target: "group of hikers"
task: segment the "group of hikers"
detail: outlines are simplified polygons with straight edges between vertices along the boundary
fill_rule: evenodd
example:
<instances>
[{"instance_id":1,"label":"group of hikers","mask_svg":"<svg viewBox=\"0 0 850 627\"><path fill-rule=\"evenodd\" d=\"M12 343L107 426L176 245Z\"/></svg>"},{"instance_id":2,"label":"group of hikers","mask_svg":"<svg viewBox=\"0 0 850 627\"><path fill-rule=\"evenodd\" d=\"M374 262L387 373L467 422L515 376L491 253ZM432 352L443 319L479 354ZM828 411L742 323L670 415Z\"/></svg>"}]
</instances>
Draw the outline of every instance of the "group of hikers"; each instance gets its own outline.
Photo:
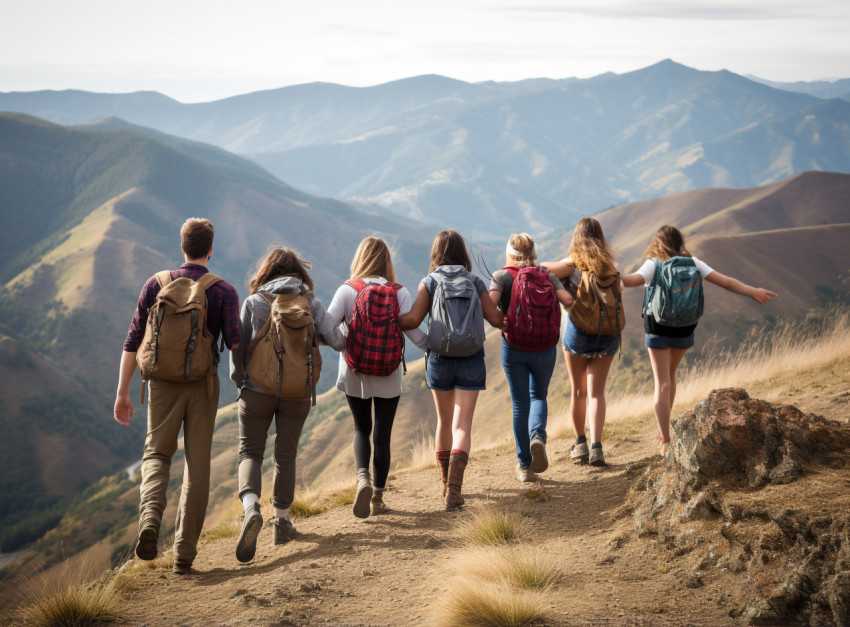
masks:
<instances>
[{"instance_id":1,"label":"group of hikers","mask_svg":"<svg viewBox=\"0 0 850 627\"><path fill-rule=\"evenodd\" d=\"M350 279L338 288L327 309L315 294L309 264L290 248L274 247L259 262L249 282L251 294L240 306L235 288L206 269L213 252L214 227L207 219L190 218L181 227L181 248L186 262L177 270L159 272L144 284L124 345L113 417L126 427L134 414L129 384L137 366L143 378L142 403L148 387L148 422L141 472L139 527L135 552L143 561L156 558L172 459L183 427L185 468L174 537L173 572L191 573L208 501L211 445L219 394L218 360L225 344L231 351L231 378L238 388L239 447L238 460L239 497L245 512L235 554L240 563L252 561L263 520L259 505L263 456L272 419L275 423L272 543L285 544L297 535L289 511L294 499L297 446L305 420L316 401L316 386L321 370L320 343L341 352L336 387L345 394L354 422L354 454L358 478L352 513L361 519L384 512L392 427L402 390L405 336L426 353L426 384L432 391L437 417L435 443L445 508L449 511L463 507L462 485L471 447L471 431L476 401L486 382L484 351L485 321L502 332L501 359L511 393L518 481L530 482L547 469L547 396L560 342L562 306L569 311L562 345L571 384L570 417L577 437L569 455L575 464L606 465L601 443L606 411L605 384L625 323L622 289L646 286L643 310L645 338L654 377L659 453L665 456L670 445L670 414L676 392L676 369L694 342L694 330L704 307L703 280L764 304L777 294L722 275L686 251L683 235L675 226L661 226L647 248L643 265L633 274L620 275L598 220L584 217L577 224L565 259L540 263L533 238L524 233L511 235L505 250L505 267L493 274L489 288L474 273L464 238L451 229L439 232L432 245L429 271L419 284L415 298L397 282L390 249L382 238L367 237L359 244L350 267ZM419 328L428 317L427 333Z\"/></svg>"}]
</instances>

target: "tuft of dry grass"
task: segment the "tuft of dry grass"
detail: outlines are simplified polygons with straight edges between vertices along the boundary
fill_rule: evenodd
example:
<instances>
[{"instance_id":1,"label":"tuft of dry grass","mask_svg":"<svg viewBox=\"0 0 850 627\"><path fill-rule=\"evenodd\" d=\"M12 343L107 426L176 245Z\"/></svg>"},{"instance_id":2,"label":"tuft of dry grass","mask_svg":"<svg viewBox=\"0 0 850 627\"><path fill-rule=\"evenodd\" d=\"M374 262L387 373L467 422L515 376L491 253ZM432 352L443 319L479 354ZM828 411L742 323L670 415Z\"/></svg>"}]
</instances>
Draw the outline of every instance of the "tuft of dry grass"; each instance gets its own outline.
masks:
<instances>
[{"instance_id":1,"label":"tuft of dry grass","mask_svg":"<svg viewBox=\"0 0 850 627\"><path fill-rule=\"evenodd\" d=\"M514 513L498 511L490 506L475 512L471 520L461 523L460 528L462 537L469 545L486 546L495 546L518 540L524 531L525 523L522 517Z\"/></svg>"},{"instance_id":2,"label":"tuft of dry grass","mask_svg":"<svg viewBox=\"0 0 850 627\"><path fill-rule=\"evenodd\" d=\"M347 485L342 487L337 488L330 491L327 497L328 498L330 507L340 507L354 504L356 492L356 485Z\"/></svg>"},{"instance_id":3,"label":"tuft of dry grass","mask_svg":"<svg viewBox=\"0 0 850 627\"><path fill-rule=\"evenodd\" d=\"M290 514L297 518L306 518L320 514L332 508L347 506L353 504L357 485L350 480L343 480L321 488L298 491L290 508Z\"/></svg>"},{"instance_id":4,"label":"tuft of dry grass","mask_svg":"<svg viewBox=\"0 0 850 627\"><path fill-rule=\"evenodd\" d=\"M404 468L406 471L415 472L437 467L437 463L435 455L436 449L436 444L434 435L427 432L424 428L420 428L413 440L410 446L410 456Z\"/></svg>"},{"instance_id":5,"label":"tuft of dry grass","mask_svg":"<svg viewBox=\"0 0 850 627\"><path fill-rule=\"evenodd\" d=\"M45 626L70 626L98 624L120 620L118 592L124 584L115 579L87 582L79 570L73 570L67 565L58 579L52 583L29 581L22 587L27 590L23 603L16 609L16 619L23 624Z\"/></svg>"},{"instance_id":6,"label":"tuft of dry grass","mask_svg":"<svg viewBox=\"0 0 850 627\"><path fill-rule=\"evenodd\" d=\"M464 555L463 559L465 574L470 577L500 585L520 589L545 591L561 579L562 573L554 556L525 547L519 547L512 549L501 549L477 550Z\"/></svg>"},{"instance_id":7,"label":"tuft of dry grass","mask_svg":"<svg viewBox=\"0 0 850 627\"><path fill-rule=\"evenodd\" d=\"M457 584L450 590L439 612L439 616L436 622L443 627L519 627L539 623L546 620L546 607L543 597L535 593L487 583L463 581Z\"/></svg>"},{"instance_id":8,"label":"tuft of dry grass","mask_svg":"<svg viewBox=\"0 0 850 627\"><path fill-rule=\"evenodd\" d=\"M240 534L241 528L241 522L238 520L229 520L219 524L214 527L204 530L200 538L201 542L206 543L214 542L223 539L236 537Z\"/></svg>"}]
</instances>

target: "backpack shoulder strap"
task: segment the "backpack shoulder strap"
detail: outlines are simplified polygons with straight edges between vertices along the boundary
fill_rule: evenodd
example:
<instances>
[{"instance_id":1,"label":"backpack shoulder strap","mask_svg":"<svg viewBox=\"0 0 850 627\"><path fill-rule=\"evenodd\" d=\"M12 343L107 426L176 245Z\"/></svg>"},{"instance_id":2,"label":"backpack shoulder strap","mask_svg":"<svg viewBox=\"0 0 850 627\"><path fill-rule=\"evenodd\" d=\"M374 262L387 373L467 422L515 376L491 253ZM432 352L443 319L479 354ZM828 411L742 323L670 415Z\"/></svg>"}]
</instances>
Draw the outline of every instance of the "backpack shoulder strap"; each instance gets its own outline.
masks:
<instances>
[{"instance_id":1,"label":"backpack shoulder strap","mask_svg":"<svg viewBox=\"0 0 850 627\"><path fill-rule=\"evenodd\" d=\"M161 289L162 288L169 284L172 280L171 273L169 270L167 270L156 273L155 277Z\"/></svg>"},{"instance_id":2,"label":"backpack shoulder strap","mask_svg":"<svg viewBox=\"0 0 850 627\"><path fill-rule=\"evenodd\" d=\"M393 282L388 282L384 285L391 287L397 294L403 287L401 284Z\"/></svg>"},{"instance_id":3,"label":"backpack shoulder strap","mask_svg":"<svg viewBox=\"0 0 850 627\"><path fill-rule=\"evenodd\" d=\"M346 284L353 288L359 294L366 286L366 282L360 278L346 280Z\"/></svg>"},{"instance_id":4,"label":"backpack shoulder strap","mask_svg":"<svg viewBox=\"0 0 850 627\"><path fill-rule=\"evenodd\" d=\"M197 279L196 282L201 285L204 290L205 291L218 282L222 281L221 278L211 273L206 273Z\"/></svg>"}]
</instances>

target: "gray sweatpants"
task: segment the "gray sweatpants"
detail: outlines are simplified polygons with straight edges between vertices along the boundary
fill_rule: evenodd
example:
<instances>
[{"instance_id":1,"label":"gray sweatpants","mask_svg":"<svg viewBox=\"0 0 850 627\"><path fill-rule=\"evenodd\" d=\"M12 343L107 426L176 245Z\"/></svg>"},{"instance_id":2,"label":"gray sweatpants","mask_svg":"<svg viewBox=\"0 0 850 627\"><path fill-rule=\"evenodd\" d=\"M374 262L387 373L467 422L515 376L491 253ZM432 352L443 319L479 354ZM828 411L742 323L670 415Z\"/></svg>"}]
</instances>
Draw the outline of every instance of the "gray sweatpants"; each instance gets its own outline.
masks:
<instances>
[{"instance_id":1,"label":"gray sweatpants","mask_svg":"<svg viewBox=\"0 0 850 627\"><path fill-rule=\"evenodd\" d=\"M272 505L281 509L290 507L294 498L297 448L302 429L311 408L311 399L284 399L243 388L239 399L238 412L240 428L240 440L238 472L240 500L246 493L261 494L263 456L272 419L275 419L276 433L274 455L274 487Z\"/></svg>"}]
</instances>

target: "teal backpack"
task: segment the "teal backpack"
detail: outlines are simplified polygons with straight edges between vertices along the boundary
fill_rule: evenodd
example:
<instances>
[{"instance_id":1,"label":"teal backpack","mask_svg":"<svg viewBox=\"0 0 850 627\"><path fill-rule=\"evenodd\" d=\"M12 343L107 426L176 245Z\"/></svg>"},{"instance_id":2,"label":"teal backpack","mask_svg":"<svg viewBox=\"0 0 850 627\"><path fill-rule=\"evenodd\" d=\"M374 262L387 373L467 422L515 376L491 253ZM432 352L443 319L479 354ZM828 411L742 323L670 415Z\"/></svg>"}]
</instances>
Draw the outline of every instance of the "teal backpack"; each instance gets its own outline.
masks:
<instances>
[{"instance_id":1,"label":"teal backpack","mask_svg":"<svg viewBox=\"0 0 850 627\"><path fill-rule=\"evenodd\" d=\"M646 289L642 315L650 314L659 325L674 327L683 327L696 324L703 313L704 303L703 281L700 273L691 257L677 256L665 261L656 260L655 276L650 286Z\"/></svg>"}]
</instances>

